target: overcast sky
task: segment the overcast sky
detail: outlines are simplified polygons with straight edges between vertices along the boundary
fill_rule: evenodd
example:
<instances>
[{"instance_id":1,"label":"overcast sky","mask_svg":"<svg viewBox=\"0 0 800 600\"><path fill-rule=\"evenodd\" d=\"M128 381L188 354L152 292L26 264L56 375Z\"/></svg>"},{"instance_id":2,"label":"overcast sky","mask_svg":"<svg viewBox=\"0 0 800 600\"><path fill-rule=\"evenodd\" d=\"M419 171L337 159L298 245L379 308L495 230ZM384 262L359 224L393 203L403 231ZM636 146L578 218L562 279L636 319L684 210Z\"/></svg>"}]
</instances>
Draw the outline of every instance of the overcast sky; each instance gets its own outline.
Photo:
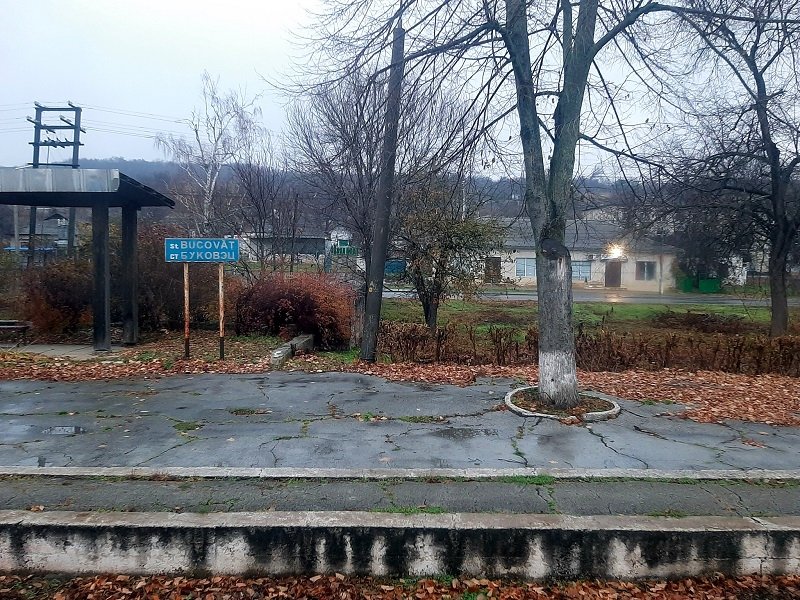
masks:
<instances>
[{"instance_id":1,"label":"overcast sky","mask_svg":"<svg viewBox=\"0 0 800 600\"><path fill-rule=\"evenodd\" d=\"M87 129L80 155L89 159L119 156L126 158L164 159L163 153L155 148L151 136L160 131L180 133L183 127L177 121L188 116L200 100L201 76L204 70L219 78L220 89L244 89L248 95L263 93L260 103L267 128L281 130L286 98L270 90L261 78L278 79L291 70L292 58L302 53L296 37L308 22L306 7L316 4L315 0L118 0L0 0L3 9L0 24L0 166L18 166L30 162L33 127L24 117L33 115L33 101L54 105L70 101L83 107L83 121ZM51 160L63 158L62 154L51 154Z\"/></svg>"}]
</instances>

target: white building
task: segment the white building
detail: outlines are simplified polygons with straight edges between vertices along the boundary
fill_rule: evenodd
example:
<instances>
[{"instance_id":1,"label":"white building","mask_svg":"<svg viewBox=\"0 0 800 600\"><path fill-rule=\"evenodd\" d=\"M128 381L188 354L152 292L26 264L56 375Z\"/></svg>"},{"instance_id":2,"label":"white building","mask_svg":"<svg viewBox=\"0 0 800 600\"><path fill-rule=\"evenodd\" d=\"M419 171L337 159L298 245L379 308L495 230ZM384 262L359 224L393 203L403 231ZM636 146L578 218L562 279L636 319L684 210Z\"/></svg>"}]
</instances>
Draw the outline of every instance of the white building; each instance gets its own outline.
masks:
<instances>
[{"instance_id":1,"label":"white building","mask_svg":"<svg viewBox=\"0 0 800 600\"><path fill-rule=\"evenodd\" d=\"M598 220L568 221L565 244L571 251L573 287L578 288L605 288L655 292L663 292L675 287L673 265L676 259L676 249L663 243L663 239L643 236L626 235L621 228L609 222ZM505 221L507 229L504 247L497 255L487 258L486 267L487 280L511 282L521 286L536 286L535 246L528 217Z\"/></svg>"}]
</instances>

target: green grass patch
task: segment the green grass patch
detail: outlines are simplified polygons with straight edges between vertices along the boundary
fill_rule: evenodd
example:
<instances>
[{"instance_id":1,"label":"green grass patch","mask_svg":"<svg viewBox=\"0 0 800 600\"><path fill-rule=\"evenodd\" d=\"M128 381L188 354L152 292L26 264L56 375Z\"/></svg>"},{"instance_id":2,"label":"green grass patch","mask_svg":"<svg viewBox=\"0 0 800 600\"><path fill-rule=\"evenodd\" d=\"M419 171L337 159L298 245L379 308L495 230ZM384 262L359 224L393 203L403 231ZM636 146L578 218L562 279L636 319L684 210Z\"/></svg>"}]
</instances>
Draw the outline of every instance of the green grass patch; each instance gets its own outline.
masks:
<instances>
[{"instance_id":1,"label":"green grass patch","mask_svg":"<svg viewBox=\"0 0 800 600\"><path fill-rule=\"evenodd\" d=\"M426 415L421 415L415 416L401 416L396 418L402 422L413 423L434 423L441 422L444 418L440 416Z\"/></svg>"},{"instance_id":2,"label":"green grass patch","mask_svg":"<svg viewBox=\"0 0 800 600\"><path fill-rule=\"evenodd\" d=\"M499 477L493 480L502 483L508 483L520 485L550 486L556 483L556 478L550 475L542 474L543 475L526 476L522 475L506 476Z\"/></svg>"},{"instance_id":3,"label":"green grass patch","mask_svg":"<svg viewBox=\"0 0 800 600\"><path fill-rule=\"evenodd\" d=\"M357 360L360 354L360 350L357 348L339 351L327 351L317 352L316 355L321 358L335 363L348 364L352 363Z\"/></svg>"},{"instance_id":4,"label":"green grass patch","mask_svg":"<svg viewBox=\"0 0 800 600\"><path fill-rule=\"evenodd\" d=\"M378 507L371 509L371 512L389 513L409 515L420 514L442 514L447 512L442 506L397 506L393 505L386 507Z\"/></svg>"},{"instance_id":5,"label":"green grass patch","mask_svg":"<svg viewBox=\"0 0 800 600\"><path fill-rule=\"evenodd\" d=\"M201 428L202 424L195 422L178 421L173 424L173 428L181 433L185 433L197 430Z\"/></svg>"},{"instance_id":6,"label":"green grass patch","mask_svg":"<svg viewBox=\"0 0 800 600\"><path fill-rule=\"evenodd\" d=\"M745 305L703 304L670 305L655 303L644 304L596 302L573 303L573 317L576 325L592 326L638 323L648 326L656 315L666 312L680 314L691 313L704 313L727 317L736 317L752 323L769 324L770 312L768 307L754 307ZM439 326L454 322L474 325L481 331L491 326L527 328L536 324L538 308L535 302L528 301L476 300L449 300L441 304L439 311ZM382 318L388 321L424 323L421 305L416 299L384 299L382 306Z\"/></svg>"}]
</instances>

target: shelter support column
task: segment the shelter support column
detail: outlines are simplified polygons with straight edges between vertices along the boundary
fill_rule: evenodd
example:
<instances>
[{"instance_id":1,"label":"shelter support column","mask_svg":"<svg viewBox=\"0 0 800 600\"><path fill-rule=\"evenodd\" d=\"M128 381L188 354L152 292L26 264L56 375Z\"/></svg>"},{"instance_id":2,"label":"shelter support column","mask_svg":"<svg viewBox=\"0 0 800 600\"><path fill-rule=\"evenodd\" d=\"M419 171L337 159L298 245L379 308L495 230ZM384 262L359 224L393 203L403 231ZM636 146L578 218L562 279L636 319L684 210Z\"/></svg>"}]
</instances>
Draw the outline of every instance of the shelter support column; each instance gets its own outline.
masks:
<instances>
[{"instance_id":1,"label":"shelter support column","mask_svg":"<svg viewBox=\"0 0 800 600\"><path fill-rule=\"evenodd\" d=\"M93 342L95 351L107 351L111 350L110 337L110 271L109 248L109 208L107 204L97 203L92 206L92 242L93 276L94 287L93 294Z\"/></svg>"},{"instance_id":2,"label":"shelter support column","mask_svg":"<svg viewBox=\"0 0 800 600\"><path fill-rule=\"evenodd\" d=\"M123 345L134 345L138 343L139 332L138 315L138 260L137 227L138 208L134 206L122 206L122 213L121 281L122 293Z\"/></svg>"}]
</instances>

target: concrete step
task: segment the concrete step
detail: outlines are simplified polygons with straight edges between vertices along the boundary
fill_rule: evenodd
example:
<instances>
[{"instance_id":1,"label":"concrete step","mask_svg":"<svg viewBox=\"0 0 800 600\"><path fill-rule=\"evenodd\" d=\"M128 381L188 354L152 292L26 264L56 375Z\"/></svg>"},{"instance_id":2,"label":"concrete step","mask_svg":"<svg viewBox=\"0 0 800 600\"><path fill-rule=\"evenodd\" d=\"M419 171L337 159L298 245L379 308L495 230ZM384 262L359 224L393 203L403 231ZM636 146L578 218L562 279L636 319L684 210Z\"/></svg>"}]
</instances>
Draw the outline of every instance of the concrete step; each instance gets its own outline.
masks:
<instances>
[{"instance_id":1,"label":"concrete step","mask_svg":"<svg viewBox=\"0 0 800 600\"><path fill-rule=\"evenodd\" d=\"M472 480L429 476L400 478L374 472L372 478L320 477L285 478L271 473L243 477L152 473L147 477L65 474L66 469L42 469L62 473L46 475L7 474L0 477L0 571L95 573L281 574L331 572L393 576L457 574L535 578L615 578L680 577L719 571L728 575L800 573L800 478L763 478L751 481L709 478L709 473L681 479L577 479L540 474L482 477Z\"/></svg>"},{"instance_id":2,"label":"concrete step","mask_svg":"<svg viewBox=\"0 0 800 600\"><path fill-rule=\"evenodd\" d=\"M548 515L448 514L403 515L363 512L280 512L204 514L0 511L0 571L87 573L288 574L334 572L383 576L414 576L448 574L566 579L595 577L608 578L680 577L719 572L730 575L800 573L800 518L688 517L684 519Z\"/></svg>"},{"instance_id":3,"label":"concrete step","mask_svg":"<svg viewBox=\"0 0 800 600\"><path fill-rule=\"evenodd\" d=\"M162 474L147 479L118 477L12 476L0 477L0 510L23 510L27 509L118 512L182 512L359 511L393 513L474 513L665 516L678 518L703 515L750 517L800 516L800 481L709 481L685 479L659 480L614 479L594 480L557 479L548 475L521 475L473 480L453 478L372 479L310 478L210 478L172 477Z\"/></svg>"}]
</instances>

